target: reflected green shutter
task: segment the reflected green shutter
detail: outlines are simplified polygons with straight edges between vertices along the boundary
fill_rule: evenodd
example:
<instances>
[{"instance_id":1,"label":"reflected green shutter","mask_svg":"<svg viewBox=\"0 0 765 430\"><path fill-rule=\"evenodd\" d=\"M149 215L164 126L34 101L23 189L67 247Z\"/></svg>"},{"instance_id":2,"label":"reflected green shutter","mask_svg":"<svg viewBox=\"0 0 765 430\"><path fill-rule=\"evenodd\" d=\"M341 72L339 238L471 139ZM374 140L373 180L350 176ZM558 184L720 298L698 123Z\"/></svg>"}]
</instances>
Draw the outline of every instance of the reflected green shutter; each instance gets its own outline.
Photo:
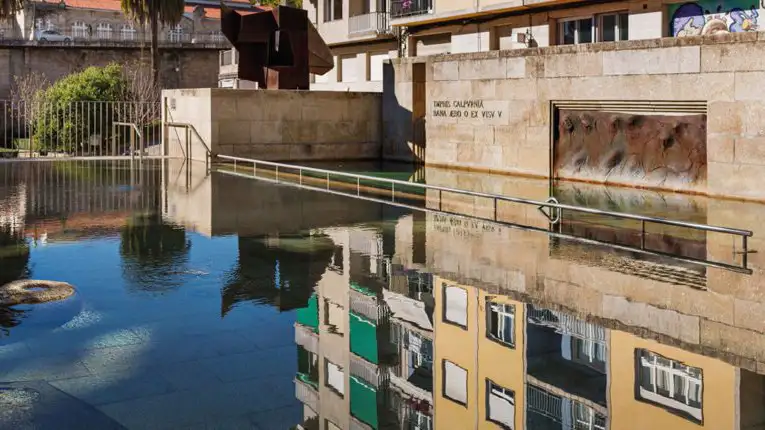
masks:
<instances>
[{"instance_id":1,"label":"reflected green shutter","mask_svg":"<svg viewBox=\"0 0 765 430\"><path fill-rule=\"evenodd\" d=\"M350 344L351 352L374 364L379 364L378 355L378 350L377 327L374 323L368 319L354 313L350 311Z\"/></svg>"}]
</instances>

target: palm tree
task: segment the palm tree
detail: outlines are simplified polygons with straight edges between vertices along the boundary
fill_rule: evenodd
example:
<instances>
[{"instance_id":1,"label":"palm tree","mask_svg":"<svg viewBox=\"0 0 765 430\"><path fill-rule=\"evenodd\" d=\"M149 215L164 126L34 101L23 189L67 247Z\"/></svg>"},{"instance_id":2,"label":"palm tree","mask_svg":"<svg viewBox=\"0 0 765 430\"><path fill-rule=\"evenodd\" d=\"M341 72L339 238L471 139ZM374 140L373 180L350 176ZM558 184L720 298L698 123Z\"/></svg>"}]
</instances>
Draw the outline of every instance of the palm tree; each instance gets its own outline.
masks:
<instances>
[{"instance_id":1,"label":"palm tree","mask_svg":"<svg viewBox=\"0 0 765 430\"><path fill-rule=\"evenodd\" d=\"M151 30L151 62L153 81L155 84L159 82L159 72L160 60L158 46L158 26L176 25L182 18L184 12L185 0L121 0L121 7L124 13L139 23L143 24L149 21ZM10 1L20 1L18 0L2 0L4 3Z\"/></svg>"},{"instance_id":2,"label":"palm tree","mask_svg":"<svg viewBox=\"0 0 765 430\"><path fill-rule=\"evenodd\" d=\"M8 19L14 17L16 13L22 10L24 6L25 2L24 0L0 0L0 18Z\"/></svg>"}]
</instances>

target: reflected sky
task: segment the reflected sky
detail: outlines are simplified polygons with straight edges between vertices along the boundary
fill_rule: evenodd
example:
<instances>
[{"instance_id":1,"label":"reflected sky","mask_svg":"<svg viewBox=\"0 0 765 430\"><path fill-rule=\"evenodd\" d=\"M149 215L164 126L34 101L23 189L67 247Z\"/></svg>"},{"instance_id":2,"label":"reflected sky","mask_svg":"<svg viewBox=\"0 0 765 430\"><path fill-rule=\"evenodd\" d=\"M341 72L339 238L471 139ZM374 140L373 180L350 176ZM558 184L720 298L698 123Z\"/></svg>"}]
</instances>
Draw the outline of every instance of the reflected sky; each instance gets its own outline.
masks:
<instances>
[{"instance_id":1,"label":"reflected sky","mask_svg":"<svg viewBox=\"0 0 765 430\"><path fill-rule=\"evenodd\" d=\"M0 280L49 279L73 283L78 292L68 300L48 304L0 307L0 391L37 392L35 408L52 417L64 410L85 420L65 428L91 428L105 424L127 428L383 429L511 428L516 429L765 428L765 342L757 255L753 254L751 276L671 257L726 259L735 264L737 256L729 240L661 228L650 233L650 246L670 256L650 256L569 239L476 218L479 202L446 201L459 216L419 211L282 186L169 162L123 162L0 163ZM373 174L383 169L395 178L488 192L553 193L561 202L703 222L730 224L729 205L697 197L630 191L578 184L556 184L397 165L343 163L324 167ZM634 227L590 217L567 217L557 228L565 234L636 246ZM541 227L538 212L503 211L507 219ZM746 204L736 213L742 221L762 214L760 205ZM61 428L49 420L42 428ZM418 200L426 208L430 195Z\"/></svg>"}]
</instances>

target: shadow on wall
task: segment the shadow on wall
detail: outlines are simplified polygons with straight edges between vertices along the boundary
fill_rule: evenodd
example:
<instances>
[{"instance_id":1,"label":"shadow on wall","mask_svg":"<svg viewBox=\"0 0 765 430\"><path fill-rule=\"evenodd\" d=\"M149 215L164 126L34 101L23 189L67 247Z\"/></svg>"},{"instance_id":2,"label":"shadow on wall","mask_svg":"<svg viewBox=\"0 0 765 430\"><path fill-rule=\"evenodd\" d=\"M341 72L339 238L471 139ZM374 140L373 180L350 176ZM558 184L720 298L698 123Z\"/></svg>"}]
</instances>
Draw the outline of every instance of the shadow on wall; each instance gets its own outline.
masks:
<instances>
[{"instance_id":1,"label":"shadow on wall","mask_svg":"<svg viewBox=\"0 0 765 430\"><path fill-rule=\"evenodd\" d=\"M384 160L391 160L421 163L425 163L425 122L426 104L425 63L405 63L396 68L389 60L383 64L383 106L382 113L383 117L382 156ZM409 73L401 72L410 67Z\"/></svg>"},{"instance_id":2,"label":"shadow on wall","mask_svg":"<svg viewBox=\"0 0 765 430\"><path fill-rule=\"evenodd\" d=\"M692 189L706 185L706 115L651 115L590 111L577 111L560 109L558 117L556 138L554 144L554 169L557 178L584 180L594 182L630 185L666 189Z\"/></svg>"}]
</instances>

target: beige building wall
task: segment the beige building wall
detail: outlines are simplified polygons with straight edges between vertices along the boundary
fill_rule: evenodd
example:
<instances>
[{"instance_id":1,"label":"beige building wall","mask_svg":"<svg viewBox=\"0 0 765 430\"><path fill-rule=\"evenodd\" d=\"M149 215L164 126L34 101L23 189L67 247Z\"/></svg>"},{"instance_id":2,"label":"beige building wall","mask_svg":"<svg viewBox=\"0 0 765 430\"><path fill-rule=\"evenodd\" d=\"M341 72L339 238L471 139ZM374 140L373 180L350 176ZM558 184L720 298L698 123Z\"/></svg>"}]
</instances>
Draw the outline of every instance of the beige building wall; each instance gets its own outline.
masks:
<instances>
[{"instance_id":1,"label":"beige building wall","mask_svg":"<svg viewBox=\"0 0 765 430\"><path fill-rule=\"evenodd\" d=\"M623 332L612 330L611 335L609 366L610 390L609 396L610 422L611 428L649 428L682 430L687 429L732 429L739 428L739 388L738 369L731 365L718 360L664 345ZM703 423L697 423L669 411L658 405L637 400L635 393L635 369L636 363L635 352L637 348L645 349L682 364L701 369L702 375L702 405Z\"/></svg>"}]
</instances>

